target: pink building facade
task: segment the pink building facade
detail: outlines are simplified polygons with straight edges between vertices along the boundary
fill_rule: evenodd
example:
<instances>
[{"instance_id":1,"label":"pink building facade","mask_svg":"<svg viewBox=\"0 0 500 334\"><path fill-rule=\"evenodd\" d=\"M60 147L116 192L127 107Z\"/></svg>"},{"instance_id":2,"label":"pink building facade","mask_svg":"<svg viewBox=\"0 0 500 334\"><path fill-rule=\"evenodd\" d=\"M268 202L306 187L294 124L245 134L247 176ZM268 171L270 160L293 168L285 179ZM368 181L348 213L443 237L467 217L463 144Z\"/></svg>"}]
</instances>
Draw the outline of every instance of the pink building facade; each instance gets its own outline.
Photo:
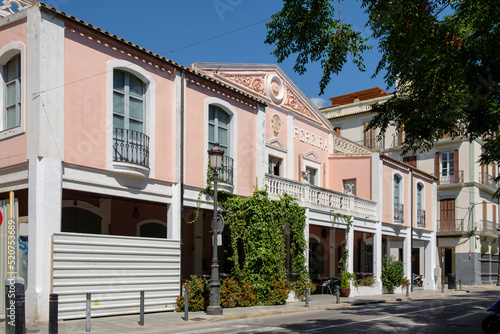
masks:
<instances>
[{"instance_id":1,"label":"pink building facade","mask_svg":"<svg viewBox=\"0 0 500 334\"><path fill-rule=\"evenodd\" d=\"M314 280L338 276L338 260L346 235L346 216L351 217L353 224L348 237L349 271L375 276L375 287L357 290L352 294L383 293L380 279L382 256L395 254L404 262L407 277L416 270L425 277L425 288L434 289L435 207L436 179L401 162L368 150L337 135L330 123L277 65L197 63L188 68L38 2L20 1L27 6L14 12L0 12L0 63L3 75L2 118L0 133L0 201L3 216L7 217L12 191L15 197L12 218L16 225L19 260L15 268L26 284L27 315L30 320L48 321L48 293L59 293L61 319L84 317L85 293L92 292L93 314L102 316L138 312L139 290L146 290L146 312L173 310L182 280L192 274L210 275L212 205L209 198L198 195L206 185L209 149L217 142L225 152L220 188L237 195L249 196L256 187L267 187L269 195L276 198L288 192L306 209L307 227L304 233L310 242L309 269ZM6 224L1 224L0 278L4 281L12 273L7 270ZM222 259L221 272L228 273L229 265ZM425 211L425 224L421 220L421 211Z\"/></svg>"}]
</instances>

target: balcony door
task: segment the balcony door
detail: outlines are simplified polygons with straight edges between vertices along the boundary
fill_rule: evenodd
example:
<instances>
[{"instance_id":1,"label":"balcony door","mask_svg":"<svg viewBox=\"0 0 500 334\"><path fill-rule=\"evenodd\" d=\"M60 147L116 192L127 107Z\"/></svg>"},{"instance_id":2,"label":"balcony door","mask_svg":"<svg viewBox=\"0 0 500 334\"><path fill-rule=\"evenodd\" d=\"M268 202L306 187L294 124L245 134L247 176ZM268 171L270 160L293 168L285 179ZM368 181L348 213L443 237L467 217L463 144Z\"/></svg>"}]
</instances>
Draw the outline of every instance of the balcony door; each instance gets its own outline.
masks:
<instances>
[{"instance_id":1,"label":"balcony door","mask_svg":"<svg viewBox=\"0 0 500 334\"><path fill-rule=\"evenodd\" d=\"M230 155L230 128L231 116L221 108L214 105L209 105L209 115L208 130L209 138L208 137L209 144L209 149L212 149L217 142L219 146L224 152L223 161L223 165L219 176L219 180L226 183L233 184L233 161Z\"/></svg>"},{"instance_id":2,"label":"balcony door","mask_svg":"<svg viewBox=\"0 0 500 334\"><path fill-rule=\"evenodd\" d=\"M455 199L441 199L440 202L440 225L439 232L452 232L456 231L455 220Z\"/></svg>"},{"instance_id":3,"label":"balcony door","mask_svg":"<svg viewBox=\"0 0 500 334\"><path fill-rule=\"evenodd\" d=\"M147 138L144 134L144 99L145 85L139 78L128 72L119 70L115 70L113 74L113 122L114 144L114 160L143 165L147 165L145 160L149 153L146 151L147 143Z\"/></svg>"},{"instance_id":4,"label":"balcony door","mask_svg":"<svg viewBox=\"0 0 500 334\"><path fill-rule=\"evenodd\" d=\"M455 156L454 152L448 152L446 153L442 153L441 156L441 182L444 183L454 183L455 181Z\"/></svg>"}]
</instances>

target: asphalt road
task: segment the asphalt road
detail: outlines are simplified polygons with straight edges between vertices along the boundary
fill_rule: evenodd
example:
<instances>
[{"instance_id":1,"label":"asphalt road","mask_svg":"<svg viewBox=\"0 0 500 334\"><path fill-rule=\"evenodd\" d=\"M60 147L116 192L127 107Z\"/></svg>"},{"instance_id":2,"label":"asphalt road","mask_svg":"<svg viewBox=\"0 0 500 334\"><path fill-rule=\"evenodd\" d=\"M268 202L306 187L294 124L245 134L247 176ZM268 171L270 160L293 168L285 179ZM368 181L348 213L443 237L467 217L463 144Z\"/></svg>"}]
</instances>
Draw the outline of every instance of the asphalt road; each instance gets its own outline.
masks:
<instances>
[{"instance_id":1,"label":"asphalt road","mask_svg":"<svg viewBox=\"0 0 500 334\"><path fill-rule=\"evenodd\" d=\"M488 314L486 309L500 297L497 291L484 290L465 294L435 297L388 303L381 303L322 310L308 311L224 321L199 323L195 321L191 324L170 329L166 327L161 333L218 333L222 334L235 333L437 333L469 334L482 333L481 322ZM160 333L155 330L150 333Z\"/></svg>"}]
</instances>

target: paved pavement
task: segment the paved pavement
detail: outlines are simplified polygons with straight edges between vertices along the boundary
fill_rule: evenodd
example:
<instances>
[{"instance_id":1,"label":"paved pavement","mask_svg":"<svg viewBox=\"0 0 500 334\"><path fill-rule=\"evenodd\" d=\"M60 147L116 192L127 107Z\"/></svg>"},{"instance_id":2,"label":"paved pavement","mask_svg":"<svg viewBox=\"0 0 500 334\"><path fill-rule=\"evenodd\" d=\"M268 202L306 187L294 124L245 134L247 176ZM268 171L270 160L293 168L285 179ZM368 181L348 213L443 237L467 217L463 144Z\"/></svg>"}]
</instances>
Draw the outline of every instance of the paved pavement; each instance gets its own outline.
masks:
<instances>
[{"instance_id":1,"label":"paved pavement","mask_svg":"<svg viewBox=\"0 0 500 334\"><path fill-rule=\"evenodd\" d=\"M164 312L145 315L144 326L139 326L139 315L104 317L91 319L91 333L140 333L157 332L165 327L180 326L195 322L211 322L231 319L255 317L265 315L296 312L305 312L328 308L343 307L354 305L374 303L392 302L454 294L460 294L487 289L500 291L500 287L489 285L487 286L479 286L463 287L459 291L445 289L444 293L439 290L424 290L420 288L415 288L413 293L408 296L404 293L387 294L381 295L340 298L340 304L336 304L336 297L328 294L321 295L313 294L310 299L309 307L305 307L305 302L295 302L274 306L260 306L245 308L237 308L223 309L223 315L217 316L210 316L203 312L189 312L188 321L184 321L184 312ZM59 334L70 334L85 333L86 319L72 320L59 321ZM43 334L48 333L48 323L27 323L27 334ZM4 330L4 323L0 322L0 331Z\"/></svg>"}]
</instances>

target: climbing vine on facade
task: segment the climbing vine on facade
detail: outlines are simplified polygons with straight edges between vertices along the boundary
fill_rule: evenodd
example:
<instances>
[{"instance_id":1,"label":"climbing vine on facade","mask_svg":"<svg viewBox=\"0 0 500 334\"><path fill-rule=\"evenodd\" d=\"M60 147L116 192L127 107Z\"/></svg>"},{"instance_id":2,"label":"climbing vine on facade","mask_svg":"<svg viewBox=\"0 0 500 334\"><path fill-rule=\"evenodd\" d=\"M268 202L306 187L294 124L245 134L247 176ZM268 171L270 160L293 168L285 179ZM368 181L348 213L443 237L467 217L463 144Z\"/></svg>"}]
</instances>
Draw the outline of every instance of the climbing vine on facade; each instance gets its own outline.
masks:
<instances>
[{"instance_id":1,"label":"climbing vine on facade","mask_svg":"<svg viewBox=\"0 0 500 334\"><path fill-rule=\"evenodd\" d=\"M292 288L300 295L309 282L309 276L306 264L305 253L307 249L307 245L304 234L305 226L305 209L300 207L291 196L285 195L278 200L270 200L266 190L256 189L252 196L246 197L235 196L228 198L224 205L226 213L225 220L230 230L233 270L234 276L254 284L261 289L264 295L273 293L272 287L279 281L285 281L287 273L287 251L290 251L290 270L297 279L293 284ZM290 236L290 249L287 250L287 236Z\"/></svg>"}]
</instances>

